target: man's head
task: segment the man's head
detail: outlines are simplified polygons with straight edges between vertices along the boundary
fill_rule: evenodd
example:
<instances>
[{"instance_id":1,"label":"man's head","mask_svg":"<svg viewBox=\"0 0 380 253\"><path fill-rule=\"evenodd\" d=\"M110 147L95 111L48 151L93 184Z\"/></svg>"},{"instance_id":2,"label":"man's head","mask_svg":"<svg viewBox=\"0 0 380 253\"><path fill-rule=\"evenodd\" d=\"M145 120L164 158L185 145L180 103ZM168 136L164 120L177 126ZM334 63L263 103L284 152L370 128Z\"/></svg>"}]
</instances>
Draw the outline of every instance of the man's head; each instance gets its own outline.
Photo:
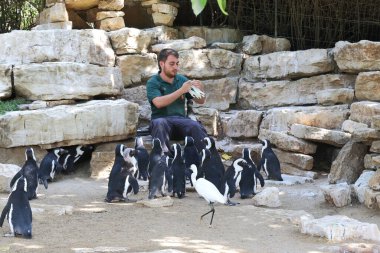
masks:
<instances>
[{"instance_id":1,"label":"man's head","mask_svg":"<svg viewBox=\"0 0 380 253\"><path fill-rule=\"evenodd\" d=\"M179 61L179 59L178 61L179 55L177 51L172 49L165 49L161 50L158 56L158 60L159 72L167 76L167 77L172 78L177 74Z\"/></svg>"}]
</instances>

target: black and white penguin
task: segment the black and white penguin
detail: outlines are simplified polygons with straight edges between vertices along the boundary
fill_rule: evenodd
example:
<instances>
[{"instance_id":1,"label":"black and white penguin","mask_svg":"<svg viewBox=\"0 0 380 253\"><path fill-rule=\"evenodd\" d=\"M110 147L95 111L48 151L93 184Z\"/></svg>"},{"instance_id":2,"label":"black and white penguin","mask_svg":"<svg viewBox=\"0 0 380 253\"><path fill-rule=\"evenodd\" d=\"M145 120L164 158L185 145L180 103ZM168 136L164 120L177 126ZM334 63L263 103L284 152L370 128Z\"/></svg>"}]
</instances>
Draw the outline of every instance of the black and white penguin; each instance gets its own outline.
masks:
<instances>
[{"instance_id":1,"label":"black and white penguin","mask_svg":"<svg viewBox=\"0 0 380 253\"><path fill-rule=\"evenodd\" d=\"M233 163L227 169L223 179L223 184L222 191L221 193L227 196L229 204L230 203L234 203L230 201L230 198L233 198L236 192L236 191L241 179L241 172L249 167L249 164L242 158L238 158L233 161Z\"/></svg>"},{"instance_id":2,"label":"black and white penguin","mask_svg":"<svg viewBox=\"0 0 380 253\"><path fill-rule=\"evenodd\" d=\"M170 167L173 173L173 192L172 196L174 197L176 193L178 198L181 198L185 196L186 188L186 181L185 174L186 166L183 160L181 150L181 146L178 144L173 144L171 148L173 152L174 156Z\"/></svg>"},{"instance_id":3,"label":"black and white penguin","mask_svg":"<svg viewBox=\"0 0 380 253\"><path fill-rule=\"evenodd\" d=\"M281 174L280 162L279 161L276 155L272 150L270 141L266 139L262 141L263 146L261 152L261 156L259 172L261 168L262 167L268 179L273 180L279 181L283 181Z\"/></svg>"},{"instance_id":4,"label":"black and white penguin","mask_svg":"<svg viewBox=\"0 0 380 253\"><path fill-rule=\"evenodd\" d=\"M160 160L163 155L163 151L162 147L161 142L158 138L154 138L152 142L152 149L149 155L148 175L149 178L150 176L150 175L157 162Z\"/></svg>"},{"instance_id":5,"label":"black and white penguin","mask_svg":"<svg viewBox=\"0 0 380 253\"><path fill-rule=\"evenodd\" d=\"M79 162L85 157L86 157L90 156L94 149L94 145L80 145L76 146L66 147L63 149L67 150L67 153L62 155L58 160L59 164L61 164L63 168L62 172L67 174L70 173L74 172L76 169L75 165Z\"/></svg>"},{"instance_id":6,"label":"black and white penguin","mask_svg":"<svg viewBox=\"0 0 380 253\"><path fill-rule=\"evenodd\" d=\"M150 174L149 182L148 186L149 190L148 198L151 199L155 198L156 196L157 191L161 191L160 192L162 196L166 196L165 191L166 180L167 180L169 172L169 168L170 164L169 163L170 159L167 155L163 155L156 163L152 170Z\"/></svg>"},{"instance_id":7,"label":"black and white penguin","mask_svg":"<svg viewBox=\"0 0 380 253\"><path fill-rule=\"evenodd\" d=\"M36 161L36 157L35 157L33 148L30 147L25 150L26 160L22 167L20 171L15 174L10 183L10 186L12 189L14 185L18 178L22 176L27 180L27 192L28 198L29 200L37 198L38 180L38 166Z\"/></svg>"},{"instance_id":8,"label":"black and white penguin","mask_svg":"<svg viewBox=\"0 0 380 253\"><path fill-rule=\"evenodd\" d=\"M244 148L242 152L242 158L247 161L247 162L250 166L244 168L241 174L241 179L239 185L240 191L240 195L242 199L249 198L256 194L257 192L257 180L261 181L260 182L261 187L264 187L265 183L263 176L258 171L256 166L251 157L250 149L246 148Z\"/></svg>"},{"instance_id":9,"label":"black and white penguin","mask_svg":"<svg viewBox=\"0 0 380 253\"><path fill-rule=\"evenodd\" d=\"M0 219L0 227L2 227L5 217L7 217L9 224L11 232L10 236L18 236L30 239L32 236L32 212L28 198L27 190L28 186L27 180L23 175L17 179L13 186L12 191L9 196L7 203L4 208L1 214Z\"/></svg>"},{"instance_id":10,"label":"black and white penguin","mask_svg":"<svg viewBox=\"0 0 380 253\"><path fill-rule=\"evenodd\" d=\"M134 150L130 148L126 148L123 144L118 144L115 149L115 156L114 163L109 176L108 187L108 191L105 200L107 202L127 201L127 194L133 190L136 194L138 191L138 185L137 181L134 177L134 175L137 170L137 161L134 155Z\"/></svg>"},{"instance_id":11,"label":"black and white penguin","mask_svg":"<svg viewBox=\"0 0 380 253\"><path fill-rule=\"evenodd\" d=\"M38 172L39 183L44 185L44 186L47 190L48 186L48 181L49 181L53 180L56 174L62 171L63 167L62 166L58 161L61 155L67 154L68 151L62 148L56 148L52 150L49 150L48 152L42 160Z\"/></svg>"},{"instance_id":12,"label":"black and white penguin","mask_svg":"<svg viewBox=\"0 0 380 253\"><path fill-rule=\"evenodd\" d=\"M214 156L212 156L211 151L207 149L202 149L201 154L202 154L201 161L200 169L199 169L197 178L203 177L208 181L214 184L217 188L222 194L224 193L222 188L223 186L223 178L225 173L224 168L224 166L221 168L218 162L214 161L219 159L218 158Z\"/></svg>"},{"instance_id":13,"label":"black and white penguin","mask_svg":"<svg viewBox=\"0 0 380 253\"><path fill-rule=\"evenodd\" d=\"M138 179L146 181L148 177L148 176L149 154L147 150L144 145L142 137L136 137L135 142L135 149L138 166Z\"/></svg>"},{"instance_id":14,"label":"black and white penguin","mask_svg":"<svg viewBox=\"0 0 380 253\"><path fill-rule=\"evenodd\" d=\"M201 156L194 143L194 139L190 136L186 136L185 139L185 143L183 153L183 159L185 163L186 167L185 174L187 179L191 182L191 178L192 170L191 172L190 167L193 163L198 169L200 166L201 160Z\"/></svg>"}]
</instances>

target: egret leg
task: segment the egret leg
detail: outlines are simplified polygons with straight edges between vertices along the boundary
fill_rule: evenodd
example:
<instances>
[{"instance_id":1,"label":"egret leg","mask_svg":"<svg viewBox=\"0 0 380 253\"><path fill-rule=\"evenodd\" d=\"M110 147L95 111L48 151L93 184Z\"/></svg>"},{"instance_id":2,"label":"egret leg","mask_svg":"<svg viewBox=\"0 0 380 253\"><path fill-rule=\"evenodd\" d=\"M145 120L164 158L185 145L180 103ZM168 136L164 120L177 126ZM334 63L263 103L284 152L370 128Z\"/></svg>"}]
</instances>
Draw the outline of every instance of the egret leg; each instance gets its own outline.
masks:
<instances>
[{"instance_id":1,"label":"egret leg","mask_svg":"<svg viewBox=\"0 0 380 253\"><path fill-rule=\"evenodd\" d=\"M208 204L210 205L211 208L212 209L201 216L201 221L203 217L210 213L212 213L211 221L210 222L210 226L211 226L213 219L215 211L213 204L213 203Z\"/></svg>"}]
</instances>

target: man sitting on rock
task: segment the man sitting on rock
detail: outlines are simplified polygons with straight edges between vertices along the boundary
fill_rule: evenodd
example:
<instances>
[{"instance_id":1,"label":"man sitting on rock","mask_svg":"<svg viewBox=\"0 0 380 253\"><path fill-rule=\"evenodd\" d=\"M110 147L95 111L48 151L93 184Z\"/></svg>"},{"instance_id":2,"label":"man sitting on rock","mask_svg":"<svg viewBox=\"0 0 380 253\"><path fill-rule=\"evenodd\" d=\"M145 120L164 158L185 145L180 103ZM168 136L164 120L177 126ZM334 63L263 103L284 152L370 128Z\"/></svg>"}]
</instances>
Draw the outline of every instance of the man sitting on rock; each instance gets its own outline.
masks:
<instances>
[{"instance_id":1,"label":"man sitting on rock","mask_svg":"<svg viewBox=\"0 0 380 253\"><path fill-rule=\"evenodd\" d=\"M158 60L159 72L148 80L146 88L147 90L147 97L150 104L152 112L151 116L150 131L152 138L157 138L161 141L163 152L168 152L170 147L169 140L184 140L185 136L192 136L199 151L205 146L201 140L208 135L203 126L198 122L187 117L185 107L186 103L186 99L191 99L199 104L203 104L205 101L203 84L197 80L189 80L184 75L177 74L179 67L179 56L178 52L172 49L162 49L158 56Z\"/></svg>"}]
</instances>

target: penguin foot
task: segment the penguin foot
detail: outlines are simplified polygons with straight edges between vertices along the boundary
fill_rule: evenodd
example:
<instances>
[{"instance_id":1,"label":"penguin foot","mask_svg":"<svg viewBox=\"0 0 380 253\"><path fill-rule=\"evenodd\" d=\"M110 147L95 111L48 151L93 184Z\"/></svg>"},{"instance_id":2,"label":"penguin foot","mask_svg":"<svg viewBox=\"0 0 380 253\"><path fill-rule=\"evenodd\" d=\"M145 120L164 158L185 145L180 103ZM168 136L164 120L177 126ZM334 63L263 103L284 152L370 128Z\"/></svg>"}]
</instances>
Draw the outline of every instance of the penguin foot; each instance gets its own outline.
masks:
<instances>
[{"instance_id":1,"label":"penguin foot","mask_svg":"<svg viewBox=\"0 0 380 253\"><path fill-rule=\"evenodd\" d=\"M237 202L233 202L229 200L228 200L226 204L226 205L230 206L234 206L241 203Z\"/></svg>"},{"instance_id":2,"label":"penguin foot","mask_svg":"<svg viewBox=\"0 0 380 253\"><path fill-rule=\"evenodd\" d=\"M138 201L136 200L132 200L127 198L125 201L127 203L134 203Z\"/></svg>"}]
</instances>

